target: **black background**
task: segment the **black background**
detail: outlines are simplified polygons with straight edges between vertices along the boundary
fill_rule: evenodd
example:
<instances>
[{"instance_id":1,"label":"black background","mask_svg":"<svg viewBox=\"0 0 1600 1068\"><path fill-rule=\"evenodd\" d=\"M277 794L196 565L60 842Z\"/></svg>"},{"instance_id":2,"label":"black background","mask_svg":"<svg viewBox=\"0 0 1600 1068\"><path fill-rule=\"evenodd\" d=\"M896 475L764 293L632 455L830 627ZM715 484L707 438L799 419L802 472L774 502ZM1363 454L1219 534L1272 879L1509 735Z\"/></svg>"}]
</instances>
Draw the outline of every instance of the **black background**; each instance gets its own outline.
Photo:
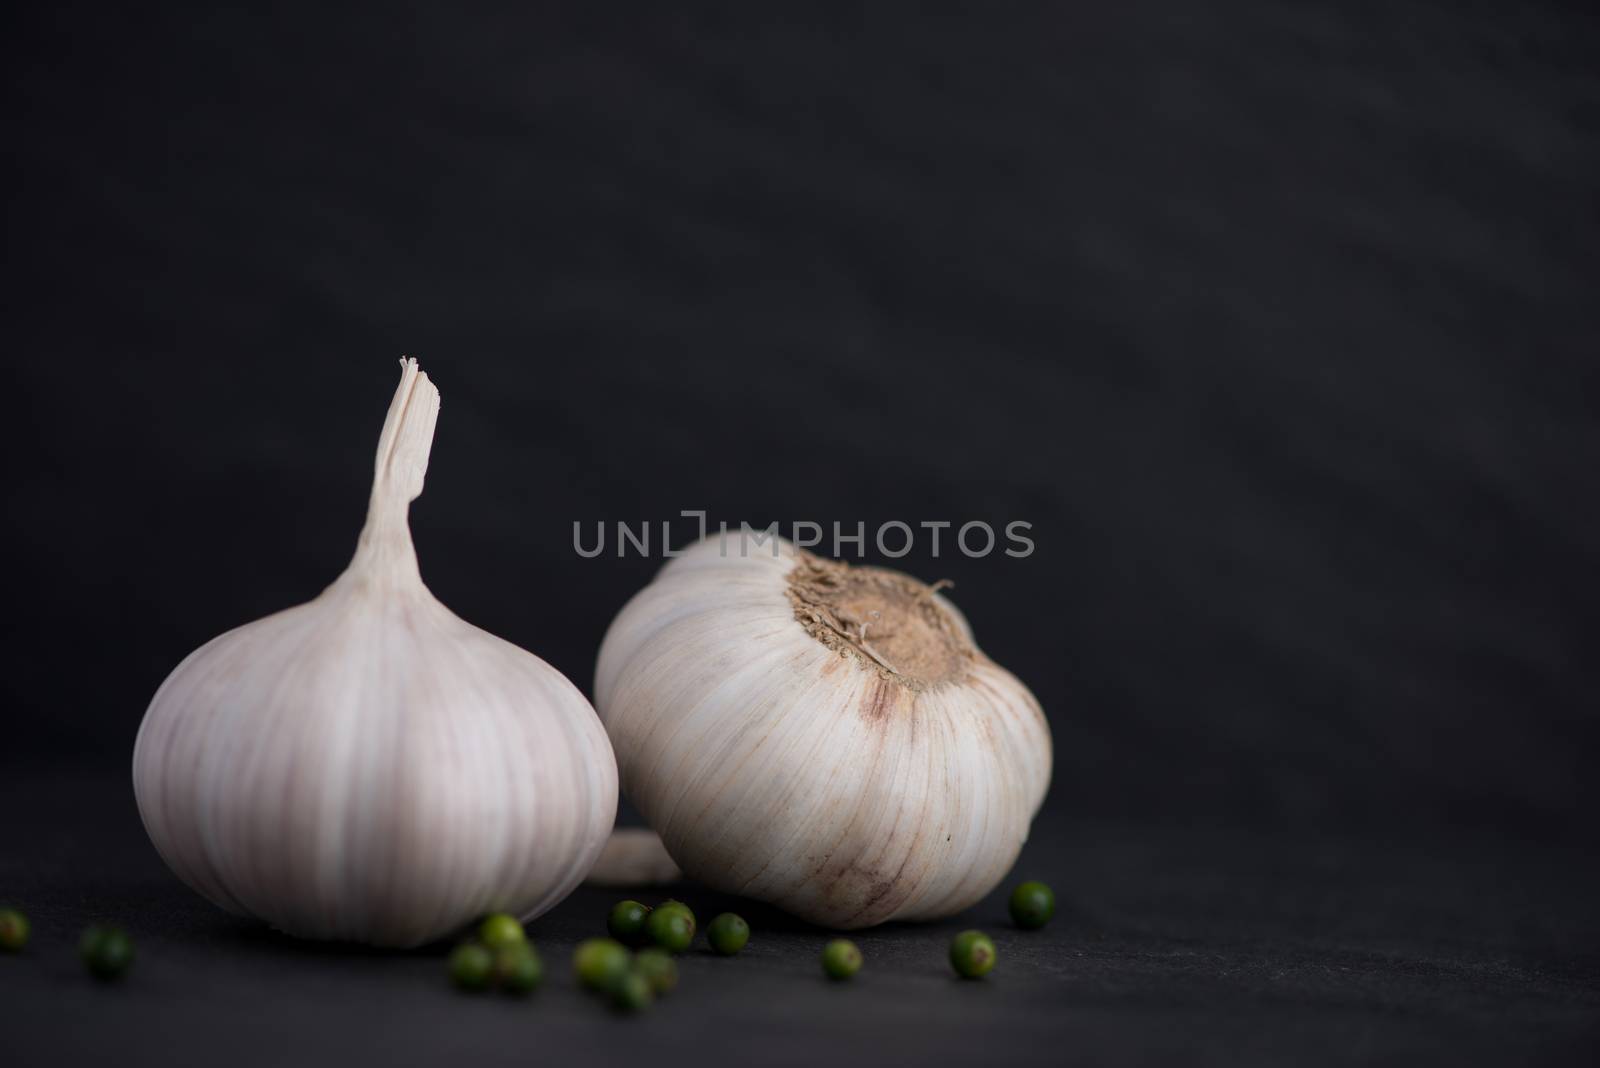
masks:
<instances>
[{"instance_id":1,"label":"black background","mask_svg":"<svg viewBox=\"0 0 1600 1068\"><path fill-rule=\"evenodd\" d=\"M115 857L156 938L201 972L220 923L162 870L139 833L124 775L148 697L182 656L217 632L315 595L346 563L362 520L373 448L402 354L418 356L444 396L427 489L411 514L425 581L460 616L537 652L587 690L603 629L660 559L576 556L572 524L653 522L703 508L714 522L1028 521L1037 551L1025 560L918 551L897 566L948 580L986 651L1034 688L1055 732L1055 782L1026 857L1079 906L1053 945L1064 954L1111 937L1105 968L1149 957L1147 938L1205 945L1183 983L1161 969L1125 981L1032 949L1035 1053L1077 1039L1104 1058L1164 1051L1178 1057L1365 1057L1593 1040L1600 947L1594 913L1600 527L1596 279L1600 279L1600 27L1582 5L1135 3L818 12L811 10L398 6L274 13L62 3L8 15L6 633L0 655L8 813L37 825L6 871L65 944L80 914L118 912L93 857ZM1335 996L1305 976L1273 995L1274 953L1353 974ZM769 1030L819 1011L808 987L771 987ZM288 976L308 973L302 950L222 927ZM1308 1026L1329 999L1360 1010L1353 1026ZM938 1011L979 1030L996 1008L967 1000ZM928 934L889 931L878 951L890 960ZM575 903L553 913L552 938L579 931ZM706 1027L692 1005L652 1026ZM1219 995L1242 967L1267 985Z\"/></svg>"}]
</instances>

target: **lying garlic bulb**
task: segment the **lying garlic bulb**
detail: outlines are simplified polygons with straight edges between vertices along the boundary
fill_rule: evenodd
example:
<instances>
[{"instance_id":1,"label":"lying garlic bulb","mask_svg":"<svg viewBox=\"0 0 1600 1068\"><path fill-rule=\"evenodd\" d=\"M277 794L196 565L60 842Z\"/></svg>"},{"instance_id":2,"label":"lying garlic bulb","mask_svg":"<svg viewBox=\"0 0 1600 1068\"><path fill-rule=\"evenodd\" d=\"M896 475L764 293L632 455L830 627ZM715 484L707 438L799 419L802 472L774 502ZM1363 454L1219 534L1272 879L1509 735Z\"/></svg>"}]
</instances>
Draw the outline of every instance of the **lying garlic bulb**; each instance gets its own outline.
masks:
<instances>
[{"instance_id":1,"label":"lying garlic bulb","mask_svg":"<svg viewBox=\"0 0 1600 1068\"><path fill-rule=\"evenodd\" d=\"M581 880L606 843L617 803L614 755L595 713L574 685L539 658L456 617L423 586L407 522L408 504L421 493L439 405L438 391L409 359L382 431L367 521L350 567L315 600L230 631L190 654L163 683L145 716L134 750L133 777L139 811L157 850L183 882L228 911L260 918L293 935L406 947L436 939L493 910L532 918L559 902Z\"/></svg>"},{"instance_id":2,"label":"lying garlic bulb","mask_svg":"<svg viewBox=\"0 0 1600 1068\"><path fill-rule=\"evenodd\" d=\"M651 887L671 884L681 878L682 872L666 851L658 835L644 828L618 828L613 830L605 847L584 881L585 886L610 889Z\"/></svg>"},{"instance_id":3,"label":"lying garlic bulb","mask_svg":"<svg viewBox=\"0 0 1600 1068\"><path fill-rule=\"evenodd\" d=\"M946 916L977 902L1011 869L1049 784L1051 740L1041 708L1021 682L979 653L966 622L936 590L897 572L826 561L781 541L742 553L740 542L712 537L683 552L622 610L605 637L597 666L596 705L617 753L623 788L685 873L715 889L766 901L814 923L844 929Z\"/></svg>"}]
</instances>

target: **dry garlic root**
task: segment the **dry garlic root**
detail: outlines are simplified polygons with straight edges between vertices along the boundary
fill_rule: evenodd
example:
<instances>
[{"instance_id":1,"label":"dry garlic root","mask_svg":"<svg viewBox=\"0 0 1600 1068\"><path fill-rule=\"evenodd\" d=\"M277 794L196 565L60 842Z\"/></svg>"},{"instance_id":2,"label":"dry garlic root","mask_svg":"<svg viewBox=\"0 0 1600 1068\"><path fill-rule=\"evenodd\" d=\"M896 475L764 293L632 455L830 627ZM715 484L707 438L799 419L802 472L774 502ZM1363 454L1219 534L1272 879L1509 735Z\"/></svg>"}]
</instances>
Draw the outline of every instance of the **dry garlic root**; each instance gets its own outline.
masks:
<instances>
[{"instance_id":1,"label":"dry garlic root","mask_svg":"<svg viewBox=\"0 0 1600 1068\"><path fill-rule=\"evenodd\" d=\"M382 431L367 521L350 567L315 600L225 633L185 658L156 693L135 743L133 777L139 810L152 841L178 877L219 906L303 937L410 947L446 935L485 913L505 911L527 920L556 904L583 878L606 842L618 800L615 762L604 731L586 699L566 678L537 657L463 621L433 597L422 582L407 522L408 504L421 493L439 405L438 391L409 359Z\"/></svg>"},{"instance_id":2,"label":"dry garlic root","mask_svg":"<svg viewBox=\"0 0 1600 1068\"><path fill-rule=\"evenodd\" d=\"M1050 783L1051 739L1042 711L1025 686L978 651L965 620L935 589L894 571L833 563L780 541L778 555L712 537L675 559L622 610L605 637L597 666L596 705L615 748L624 789L687 875L716 889L769 902L811 922L842 929L949 915L974 903L998 883L1013 864Z\"/></svg>"}]
</instances>

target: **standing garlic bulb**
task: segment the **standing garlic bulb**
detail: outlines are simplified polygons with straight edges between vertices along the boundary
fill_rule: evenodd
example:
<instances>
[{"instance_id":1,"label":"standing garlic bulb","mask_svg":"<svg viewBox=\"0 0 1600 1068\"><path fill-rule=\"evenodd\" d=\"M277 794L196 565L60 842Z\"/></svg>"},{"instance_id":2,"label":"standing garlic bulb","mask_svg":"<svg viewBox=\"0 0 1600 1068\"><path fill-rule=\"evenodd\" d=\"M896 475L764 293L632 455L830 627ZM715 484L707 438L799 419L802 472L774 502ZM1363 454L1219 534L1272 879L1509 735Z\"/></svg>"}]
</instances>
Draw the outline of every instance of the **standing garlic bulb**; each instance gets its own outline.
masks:
<instances>
[{"instance_id":1,"label":"standing garlic bulb","mask_svg":"<svg viewBox=\"0 0 1600 1068\"><path fill-rule=\"evenodd\" d=\"M606 634L597 668L596 703L617 754L624 790L688 875L718 890L769 902L812 922L840 929L945 916L971 905L996 885L1013 865L1049 783L1051 740L1041 709L1022 683L978 652L964 619L934 589L897 572L827 561L780 541L778 555L711 538L687 550L624 608Z\"/></svg>"},{"instance_id":2,"label":"standing garlic bulb","mask_svg":"<svg viewBox=\"0 0 1600 1068\"><path fill-rule=\"evenodd\" d=\"M422 490L439 404L438 391L409 359L382 431L367 521L350 567L315 600L224 633L187 657L161 685L144 719L134 750L133 777L139 811L157 850L180 878L215 904L303 937L411 947L439 937L492 910L532 918L559 902L582 878L606 842L618 799L615 763L605 734L590 705L568 680L536 656L461 620L431 595L421 580L407 522L408 505Z\"/></svg>"}]
</instances>

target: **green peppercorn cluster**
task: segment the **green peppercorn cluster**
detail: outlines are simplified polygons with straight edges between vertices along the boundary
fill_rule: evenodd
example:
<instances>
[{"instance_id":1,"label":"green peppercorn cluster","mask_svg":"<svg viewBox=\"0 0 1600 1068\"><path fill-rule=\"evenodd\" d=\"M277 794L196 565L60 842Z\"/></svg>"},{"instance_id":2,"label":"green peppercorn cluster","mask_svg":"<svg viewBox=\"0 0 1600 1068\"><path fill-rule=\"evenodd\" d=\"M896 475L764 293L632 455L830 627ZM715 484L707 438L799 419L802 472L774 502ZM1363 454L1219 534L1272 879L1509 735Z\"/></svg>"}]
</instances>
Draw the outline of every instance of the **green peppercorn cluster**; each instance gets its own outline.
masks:
<instances>
[{"instance_id":1,"label":"green peppercorn cluster","mask_svg":"<svg viewBox=\"0 0 1600 1068\"><path fill-rule=\"evenodd\" d=\"M485 917L479 926L476 938L456 946L450 955L448 964L451 981L463 991L479 992L495 988L512 995L525 995L536 989L543 980L543 962L516 917L503 913L496 913Z\"/></svg>"},{"instance_id":2,"label":"green peppercorn cluster","mask_svg":"<svg viewBox=\"0 0 1600 1068\"><path fill-rule=\"evenodd\" d=\"M653 907L632 899L616 902L606 917L607 936L580 941L573 955L574 972L581 986L606 998L618 1011L637 1012L676 989L680 972L674 956L689 951L699 927L696 916L686 903L670 899ZM543 962L518 919L505 913L494 913L483 918L472 938L455 947L449 956L449 975L456 986L465 991L499 990L520 996L536 989L544 978ZM84 968L98 980L111 981L125 976L135 958L133 942L120 927L98 923L84 931L77 946ZM953 936L947 955L952 968L961 978L980 979L995 969L999 955L993 939L982 930L970 929ZM1015 885L1008 901L1008 910L1016 927L1032 931L1044 927L1054 917L1055 897L1049 885L1031 880ZM751 937L749 923L734 913L719 913L705 929L707 945L717 955L732 956L742 952ZM825 976L836 981L851 980L862 970L865 956L853 941L835 938L824 946L821 961ZM20 910L0 908L0 952L21 953L29 943L32 925Z\"/></svg>"},{"instance_id":3,"label":"green peppercorn cluster","mask_svg":"<svg viewBox=\"0 0 1600 1068\"><path fill-rule=\"evenodd\" d=\"M586 939L574 951L574 971L581 986L606 997L617 1010L636 1013L676 989L680 972L673 955L684 953L692 946L699 924L693 910L682 901L668 900L654 907L632 899L617 902L607 915L606 928L611 937ZM718 916L707 930L707 940L715 951L725 956L738 953L749 940L749 926L741 917L727 912Z\"/></svg>"}]
</instances>

